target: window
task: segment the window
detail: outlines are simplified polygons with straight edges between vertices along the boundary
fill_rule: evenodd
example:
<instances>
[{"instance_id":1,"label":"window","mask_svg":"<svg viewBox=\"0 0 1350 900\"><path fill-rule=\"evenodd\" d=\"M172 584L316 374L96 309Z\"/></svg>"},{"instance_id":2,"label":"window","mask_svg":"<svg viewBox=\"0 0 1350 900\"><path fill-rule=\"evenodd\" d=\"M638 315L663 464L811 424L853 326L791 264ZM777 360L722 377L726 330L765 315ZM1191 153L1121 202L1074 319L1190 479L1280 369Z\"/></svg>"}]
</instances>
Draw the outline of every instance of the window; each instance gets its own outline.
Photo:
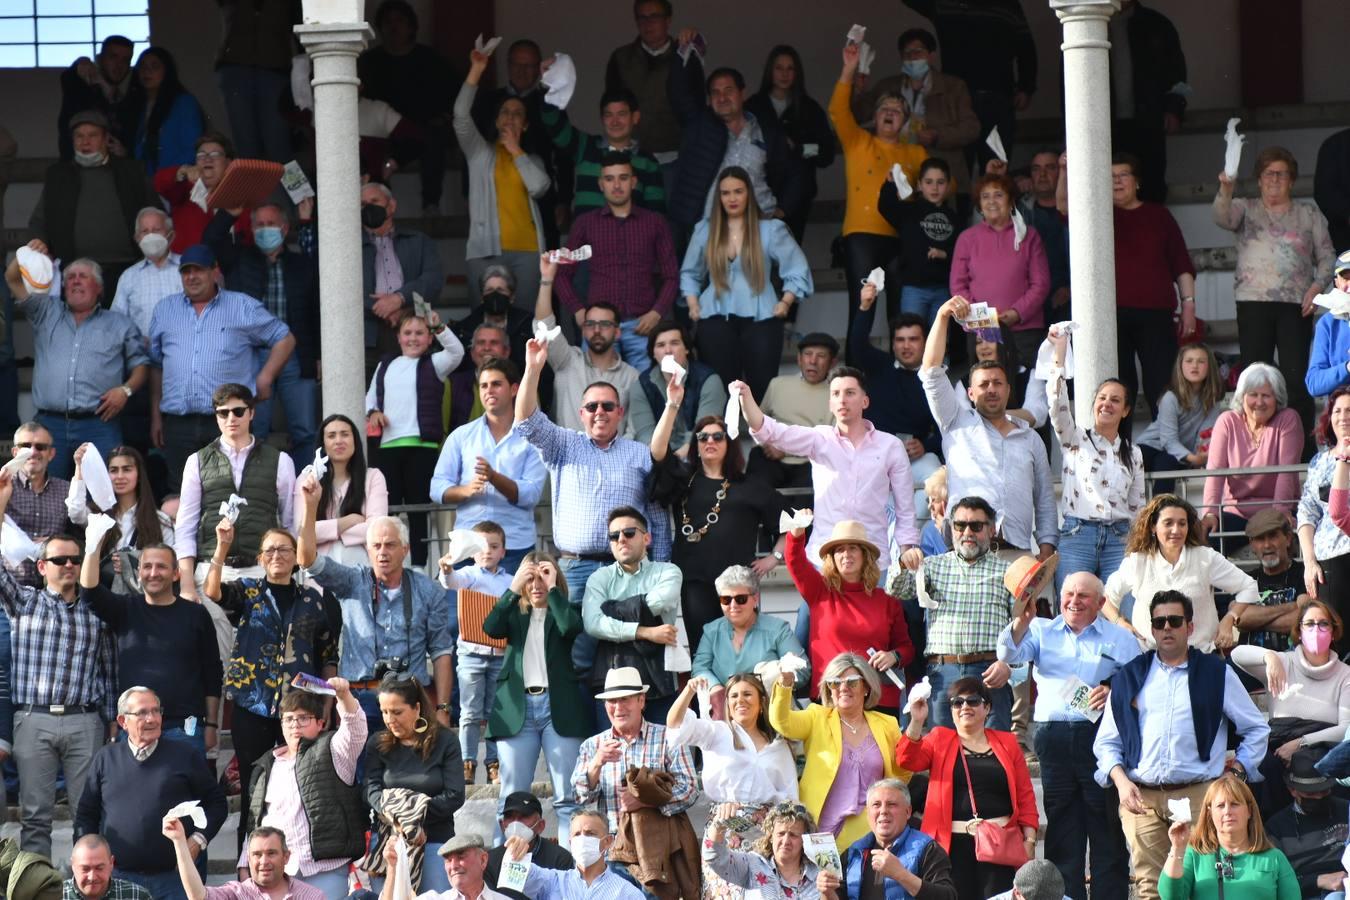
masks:
<instances>
[{"instance_id":1,"label":"window","mask_svg":"<svg viewBox=\"0 0 1350 900\"><path fill-rule=\"evenodd\" d=\"M103 40L110 35L122 35L134 42L137 56L149 44L150 28L147 0L0 0L0 68L66 67L82 56L94 58Z\"/></svg>"}]
</instances>

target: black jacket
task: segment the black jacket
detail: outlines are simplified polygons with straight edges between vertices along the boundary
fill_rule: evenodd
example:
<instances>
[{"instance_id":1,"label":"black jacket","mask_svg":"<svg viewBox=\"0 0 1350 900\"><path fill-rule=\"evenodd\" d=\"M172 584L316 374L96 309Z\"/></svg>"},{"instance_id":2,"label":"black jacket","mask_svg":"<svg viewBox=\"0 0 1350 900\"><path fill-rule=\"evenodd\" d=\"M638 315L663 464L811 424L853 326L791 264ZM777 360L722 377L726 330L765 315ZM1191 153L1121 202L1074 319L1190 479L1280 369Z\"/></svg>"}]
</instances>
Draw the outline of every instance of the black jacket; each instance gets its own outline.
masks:
<instances>
[{"instance_id":1,"label":"black jacket","mask_svg":"<svg viewBox=\"0 0 1350 900\"><path fill-rule=\"evenodd\" d=\"M117 138L129 152L134 149L138 123L145 108L145 95L134 70L128 73L131 84L121 99L110 103L101 88L89 84L77 73L77 64L73 64L60 75L62 99L57 121L59 157L66 161L73 160L73 143L68 123L75 114L87 110L98 110L108 118L112 136Z\"/></svg>"},{"instance_id":2,"label":"black jacket","mask_svg":"<svg viewBox=\"0 0 1350 900\"><path fill-rule=\"evenodd\" d=\"M805 94L786 107L781 117L777 114L768 93L757 93L746 102L745 107L761 122L776 120L785 134L793 164L801 181L801 195L803 205L810 203L817 194L817 170L828 168L834 161L837 149L837 141L825 111L815 100ZM803 148L807 145L816 145L817 154L809 159L803 157Z\"/></svg>"},{"instance_id":3,"label":"black jacket","mask_svg":"<svg viewBox=\"0 0 1350 900\"><path fill-rule=\"evenodd\" d=\"M317 860L362 857L365 852L365 835L368 819L359 784L347 785L338 775L332 757L331 743L335 732L323 732L313 741L301 740L294 769L303 811L310 827L312 857ZM270 749L254 763L250 795L250 809L246 811L250 830L261 824L267 812L266 794L268 782L277 757Z\"/></svg>"},{"instance_id":4,"label":"black jacket","mask_svg":"<svg viewBox=\"0 0 1350 900\"><path fill-rule=\"evenodd\" d=\"M1116 102L1113 97L1114 118L1133 118L1161 129L1164 113L1182 116L1186 108L1186 98L1181 94L1172 92L1173 87L1187 81L1186 61L1177 31L1170 20L1161 13L1137 4L1127 21L1135 110L1114 109Z\"/></svg>"},{"instance_id":5,"label":"black jacket","mask_svg":"<svg viewBox=\"0 0 1350 900\"><path fill-rule=\"evenodd\" d=\"M1347 815L1350 810L1350 802L1332 796L1329 809L1325 815L1313 817L1302 814L1291 804L1270 818L1266 824L1266 832L1272 843L1285 854L1298 877L1303 897L1319 897L1326 893L1316 887L1317 876L1341 871L1341 858L1348 837Z\"/></svg>"},{"instance_id":6,"label":"black jacket","mask_svg":"<svg viewBox=\"0 0 1350 900\"><path fill-rule=\"evenodd\" d=\"M84 255L75 243L75 221L82 184L81 169L74 162L53 163L47 170L41 195L29 222L35 237L43 238L50 249L52 257L68 260ZM159 199L152 188L140 160L112 157L105 163L113 178L122 214L120 222L107 222L107 228L116 228L125 235L125 248L120 257L123 261L137 260L142 256L134 239L135 221L140 208L159 205ZM96 260L102 263L114 260Z\"/></svg>"},{"instance_id":7,"label":"black jacket","mask_svg":"<svg viewBox=\"0 0 1350 900\"><path fill-rule=\"evenodd\" d=\"M1331 135L1325 140L1319 149L1314 176L1314 196L1317 204L1328 221L1329 231L1335 251L1340 252L1350 248L1350 128Z\"/></svg>"}]
</instances>

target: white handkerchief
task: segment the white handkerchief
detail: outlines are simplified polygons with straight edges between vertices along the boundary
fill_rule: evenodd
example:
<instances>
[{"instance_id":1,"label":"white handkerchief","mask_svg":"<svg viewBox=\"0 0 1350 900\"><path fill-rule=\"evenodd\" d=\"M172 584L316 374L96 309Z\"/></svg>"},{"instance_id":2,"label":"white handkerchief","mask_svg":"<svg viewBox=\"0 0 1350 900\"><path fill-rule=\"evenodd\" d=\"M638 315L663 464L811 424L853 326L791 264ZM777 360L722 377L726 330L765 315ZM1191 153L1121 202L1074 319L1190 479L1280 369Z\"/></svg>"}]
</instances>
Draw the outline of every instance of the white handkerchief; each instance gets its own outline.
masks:
<instances>
[{"instance_id":1,"label":"white handkerchief","mask_svg":"<svg viewBox=\"0 0 1350 900\"><path fill-rule=\"evenodd\" d=\"M672 356L666 356L661 359L660 368L661 372L672 376L675 384L682 385L687 374L687 370L681 366L674 360Z\"/></svg>"},{"instance_id":2,"label":"white handkerchief","mask_svg":"<svg viewBox=\"0 0 1350 900\"><path fill-rule=\"evenodd\" d=\"M22 278L28 291L35 294L44 294L50 291L54 276L54 267L51 259L45 255L26 246L17 249L15 253Z\"/></svg>"},{"instance_id":3,"label":"white handkerchief","mask_svg":"<svg viewBox=\"0 0 1350 900\"><path fill-rule=\"evenodd\" d=\"M396 873L392 893L392 900L413 900L416 895L412 887L410 858L408 846L401 834L395 841L396 859ZM286 867L287 874L294 876L298 874L298 862L300 855L292 853ZM290 871L294 865L295 871Z\"/></svg>"},{"instance_id":4,"label":"white handkerchief","mask_svg":"<svg viewBox=\"0 0 1350 900\"><path fill-rule=\"evenodd\" d=\"M893 668L886 670L883 674L902 691L905 689L905 684L900 675L897 669ZM874 656L879 652L874 647L868 647L867 650L869 657Z\"/></svg>"},{"instance_id":5,"label":"white handkerchief","mask_svg":"<svg viewBox=\"0 0 1350 900\"><path fill-rule=\"evenodd\" d=\"M926 578L922 564L920 567L914 571L914 575L916 598L921 608L928 609L935 609L940 606L931 596L928 592L926 586Z\"/></svg>"},{"instance_id":6,"label":"white handkerchief","mask_svg":"<svg viewBox=\"0 0 1350 900\"><path fill-rule=\"evenodd\" d=\"M892 166L892 175L897 188L897 192L901 200L907 200L914 192L913 188L909 183L901 165L897 163Z\"/></svg>"},{"instance_id":7,"label":"white handkerchief","mask_svg":"<svg viewBox=\"0 0 1350 900\"><path fill-rule=\"evenodd\" d=\"M786 511L780 511L779 525L780 533L785 533L798 527L805 528L810 527L813 521L813 511L809 509L797 509L790 514Z\"/></svg>"},{"instance_id":8,"label":"white handkerchief","mask_svg":"<svg viewBox=\"0 0 1350 900\"><path fill-rule=\"evenodd\" d=\"M492 37L485 42L481 33L476 36L474 47L477 50L485 55L491 55L492 53L501 42L502 38L500 36Z\"/></svg>"},{"instance_id":9,"label":"white handkerchief","mask_svg":"<svg viewBox=\"0 0 1350 900\"><path fill-rule=\"evenodd\" d=\"M556 325L550 329L543 321L534 321L534 337L542 343L547 344L558 338L561 333L561 327Z\"/></svg>"},{"instance_id":10,"label":"white handkerchief","mask_svg":"<svg viewBox=\"0 0 1350 900\"><path fill-rule=\"evenodd\" d=\"M1178 799L1169 798L1167 801L1169 817L1174 823L1190 823L1192 820L1192 811L1189 797L1183 797Z\"/></svg>"},{"instance_id":11,"label":"white handkerchief","mask_svg":"<svg viewBox=\"0 0 1350 900\"><path fill-rule=\"evenodd\" d=\"M104 538L116 525L115 521L109 516L103 513L97 513L89 516L85 531L85 548L100 548Z\"/></svg>"},{"instance_id":12,"label":"white handkerchief","mask_svg":"<svg viewBox=\"0 0 1350 900\"><path fill-rule=\"evenodd\" d=\"M1282 701L1287 699L1295 694L1300 693L1305 686L1301 683L1288 683L1276 698Z\"/></svg>"},{"instance_id":13,"label":"white handkerchief","mask_svg":"<svg viewBox=\"0 0 1350 900\"><path fill-rule=\"evenodd\" d=\"M1074 376L1074 355L1072 334L1078 327L1077 323L1067 321L1052 325L1049 330L1052 335L1060 331L1070 334L1063 367L1065 378L1071 380ZM1050 341L1046 338L1038 349L1034 372L1035 377L1045 381L1049 380L1054 357L1054 349Z\"/></svg>"},{"instance_id":14,"label":"white handkerchief","mask_svg":"<svg viewBox=\"0 0 1350 900\"><path fill-rule=\"evenodd\" d=\"M1332 316L1346 320L1350 320L1350 294L1333 287L1331 290L1314 298L1314 304L1326 308Z\"/></svg>"},{"instance_id":15,"label":"white handkerchief","mask_svg":"<svg viewBox=\"0 0 1350 900\"><path fill-rule=\"evenodd\" d=\"M231 524L235 524L241 512L241 506L248 505L248 501L244 498L236 494L231 494L228 500L221 503L219 508L218 515L227 518Z\"/></svg>"},{"instance_id":16,"label":"white handkerchief","mask_svg":"<svg viewBox=\"0 0 1350 900\"><path fill-rule=\"evenodd\" d=\"M546 102L559 109L565 109L570 101L575 89L577 77L575 64L568 54L559 52L555 54L553 62L541 78L541 82L548 90L545 96Z\"/></svg>"},{"instance_id":17,"label":"white handkerchief","mask_svg":"<svg viewBox=\"0 0 1350 900\"><path fill-rule=\"evenodd\" d=\"M19 470L33 454L33 450L27 447L19 449L17 453L7 462L0 469L7 473L13 478Z\"/></svg>"},{"instance_id":18,"label":"white handkerchief","mask_svg":"<svg viewBox=\"0 0 1350 900\"><path fill-rule=\"evenodd\" d=\"M0 557L13 566L17 566L25 561L38 559L41 553L41 546L30 538L9 516L5 514L0 530Z\"/></svg>"},{"instance_id":19,"label":"white handkerchief","mask_svg":"<svg viewBox=\"0 0 1350 900\"><path fill-rule=\"evenodd\" d=\"M81 472L89 495L100 509L105 511L113 507L116 501L115 494L106 465L96 446L90 443L82 459Z\"/></svg>"},{"instance_id":20,"label":"white handkerchief","mask_svg":"<svg viewBox=\"0 0 1350 900\"><path fill-rule=\"evenodd\" d=\"M325 456L321 449L316 449L314 461L313 463L303 468L297 477L297 481L303 480L308 475L312 475L316 481L320 481L324 476L326 472L329 459Z\"/></svg>"},{"instance_id":21,"label":"white handkerchief","mask_svg":"<svg viewBox=\"0 0 1350 900\"><path fill-rule=\"evenodd\" d=\"M732 441L740 437L741 407L739 395L733 393L729 398L726 406L724 418L726 425L726 432Z\"/></svg>"},{"instance_id":22,"label":"white handkerchief","mask_svg":"<svg viewBox=\"0 0 1350 900\"><path fill-rule=\"evenodd\" d=\"M803 143L801 146L803 160L815 158L819 155L819 143Z\"/></svg>"},{"instance_id":23,"label":"white handkerchief","mask_svg":"<svg viewBox=\"0 0 1350 900\"><path fill-rule=\"evenodd\" d=\"M875 267L869 274L863 284L873 284L878 292L884 290L885 286L885 272L881 267Z\"/></svg>"},{"instance_id":24,"label":"white handkerchief","mask_svg":"<svg viewBox=\"0 0 1350 900\"><path fill-rule=\"evenodd\" d=\"M448 552L451 557L451 565L456 564L472 557L488 549L487 541L482 533L469 529L456 529L449 532L447 536L449 547Z\"/></svg>"},{"instance_id":25,"label":"white handkerchief","mask_svg":"<svg viewBox=\"0 0 1350 900\"><path fill-rule=\"evenodd\" d=\"M876 51L865 41L860 43L859 48L859 54L858 73L865 75L870 74L871 67L876 57Z\"/></svg>"},{"instance_id":26,"label":"white handkerchief","mask_svg":"<svg viewBox=\"0 0 1350 900\"><path fill-rule=\"evenodd\" d=\"M667 671L679 673L689 672L692 667L692 661L688 647L688 639L682 618L676 620L677 639L674 644L666 645L664 649L664 659Z\"/></svg>"},{"instance_id":27,"label":"white handkerchief","mask_svg":"<svg viewBox=\"0 0 1350 900\"><path fill-rule=\"evenodd\" d=\"M574 249L563 248L548 251L550 256L550 262L563 265L576 263L590 259L592 255L592 246L587 244Z\"/></svg>"},{"instance_id":28,"label":"white handkerchief","mask_svg":"<svg viewBox=\"0 0 1350 900\"><path fill-rule=\"evenodd\" d=\"M196 828L200 830L206 828L207 824L206 815L199 801L185 801L174 806L166 813L166 817L182 818L186 817L190 818Z\"/></svg>"},{"instance_id":29,"label":"white handkerchief","mask_svg":"<svg viewBox=\"0 0 1350 900\"><path fill-rule=\"evenodd\" d=\"M790 652L783 655L778 661L780 671L796 673L803 671L808 667L807 661L803 658Z\"/></svg>"},{"instance_id":30,"label":"white handkerchief","mask_svg":"<svg viewBox=\"0 0 1350 900\"><path fill-rule=\"evenodd\" d=\"M425 319L431 314L431 306L418 292L413 292L412 297L415 316Z\"/></svg>"},{"instance_id":31,"label":"white handkerchief","mask_svg":"<svg viewBox=\"0 0 1350 900\"><path fill-rule=\"evenodd\" d=\"M1024 219L1019 210L1014 209L1012 216L1012 222L1014 230L1014 251L1017 252L1025 239L1027 234L1027 227Z\"/></svg>"},{"instance_id":32,"label":"white handkerchief","mask_svg":"<svg viewBox=\"0 0 1350 900\"><path fill-rule=\"evenodd\" d=\"M292 57L290 76L290 82L295 105L301 109L310 110L314 109L312 87L312 69L311 62L307 54L298 54Z\"/></svg>"},{"instance_id":33,"label":"white handkerchief","mask_svg":"<svg viewBox=\"0 0 1350 900\"><path fill-rule=\"evenodd\" d=\"M204 212L208 212L207 199L210 193L206 187L202 179L198 178L195 182L189 196L190 201L196 205Z\"/></svg>"},{"instance_id":34,"label":"white handkerchief","mask_svg":"<svg viewBox=\"0 0 1350 900\"><path fill-rule=\"evenodd\" d=\"M1008 157L996 125L991 130L986 140L986 144L1000 161L1008 163Z\"/></svg>"},{"instance_id":35,"label":"white handkerchief","mask_svg":"<svg viewBox=\"0 0 1350 900\"><path fill-rule=\"evenodd\" d=\"M864 40L867 27L855 24L850 27L846 37L847 42L852 43L860 43Z\"/></svg>"},{"instance_id":36,"label":"white handkerchief","mask_svg":"<svg viewBox=\"0 0 1350 900\"><path fill-rule=\"evenodd\" d=\"M1237 178L1241 158L1242 146L1245 141L1245 136L1238 133L1236 129L1240 118L1230 118L1227 123L1225 138L1226 147L1225 154L1224 172L1230 178Z\"/></svg>"},{"instance_id":37,"label":"white handkerchief","mask_svg":"<svg viewBox=\"0 0 1350 900\"><path fill-rule=\"evenodd\" d=\"M910 712L916 702L928 700L932 693L932 687L928 677L924 676L919 684L915 684L911 689L904 710L906 712Z\"/></svg>"}]
</instances>

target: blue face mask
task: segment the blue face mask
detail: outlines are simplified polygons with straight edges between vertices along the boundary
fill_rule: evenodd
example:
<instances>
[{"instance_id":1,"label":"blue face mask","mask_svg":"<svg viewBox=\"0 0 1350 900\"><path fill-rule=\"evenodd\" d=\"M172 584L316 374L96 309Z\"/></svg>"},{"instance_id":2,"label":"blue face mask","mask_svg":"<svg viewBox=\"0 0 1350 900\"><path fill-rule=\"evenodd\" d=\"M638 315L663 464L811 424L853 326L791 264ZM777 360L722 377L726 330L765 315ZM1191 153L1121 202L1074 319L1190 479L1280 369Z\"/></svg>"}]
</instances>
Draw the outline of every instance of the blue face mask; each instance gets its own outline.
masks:
<instances>
[{"instance_id":1,"label":"blue face mask","mask_svg":"<svg viewBox=\"0 0 1350 900\"><path fill-rule=\"evenodd\" d=\"M253 230L254 244L264 252L271 252L281 247L284 242L284 236L281 228L273 226L263 226Z\"/></svg>"},{"instance_id":2,"label":"blue face mask","mask_svg":"<svg viewBox=\"0 0 1350 900\"><path fill-rule=\"evenodd\" d=\"M922 79L929 73L929 62L925 59L916 59L914 60L908 60L903 63L903 73L913 79Z\"/></svg>"}]
</instances>

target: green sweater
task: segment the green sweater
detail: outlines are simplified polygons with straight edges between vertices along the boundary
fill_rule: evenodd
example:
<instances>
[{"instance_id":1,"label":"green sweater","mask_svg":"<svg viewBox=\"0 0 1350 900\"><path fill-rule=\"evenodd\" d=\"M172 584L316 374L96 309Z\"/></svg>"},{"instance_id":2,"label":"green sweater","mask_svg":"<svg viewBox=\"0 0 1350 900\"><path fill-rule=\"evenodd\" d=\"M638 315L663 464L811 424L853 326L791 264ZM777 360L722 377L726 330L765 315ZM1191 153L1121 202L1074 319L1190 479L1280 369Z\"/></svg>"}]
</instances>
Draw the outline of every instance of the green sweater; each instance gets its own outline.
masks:
<instances>
[{"instance_id":1,"label":"green sweater","mask_svg":"<svg viewBox=\"0 0 1350 900\"><path fill-rule=\"evenodd\" d=\"M599 186L600 162L608 147L608 142L601 136L590 134L574 127L565 111L545 102L541 106L541 117L554 144L574 161L573 215L604 206L605 201ZM638 149L635 142L629 149L638 186L634 193L635 200L646 209L661 213L665 213L665 198L663 177L660 165L653 155Z\"/></svg>"},{"instance_id":2,"label":"green sweater","mask_svg":"<svg viewBox=\"0 0 1350 900\"><path fill-rule=\"evenodd\" d=\"M1262 852L1232 856L1233 877L1224 879L1222 900L1300 900L1302 895L1295 872L1281 850L1273 848ZM1187 847L1183 861L1183 872L1181 878L1169 878L1165 872L1160 876L1158 887L1161 900L1217 900L1220 896L1214 854L1199 854L1191 847Z\"/></svg>"}]
</instances>

